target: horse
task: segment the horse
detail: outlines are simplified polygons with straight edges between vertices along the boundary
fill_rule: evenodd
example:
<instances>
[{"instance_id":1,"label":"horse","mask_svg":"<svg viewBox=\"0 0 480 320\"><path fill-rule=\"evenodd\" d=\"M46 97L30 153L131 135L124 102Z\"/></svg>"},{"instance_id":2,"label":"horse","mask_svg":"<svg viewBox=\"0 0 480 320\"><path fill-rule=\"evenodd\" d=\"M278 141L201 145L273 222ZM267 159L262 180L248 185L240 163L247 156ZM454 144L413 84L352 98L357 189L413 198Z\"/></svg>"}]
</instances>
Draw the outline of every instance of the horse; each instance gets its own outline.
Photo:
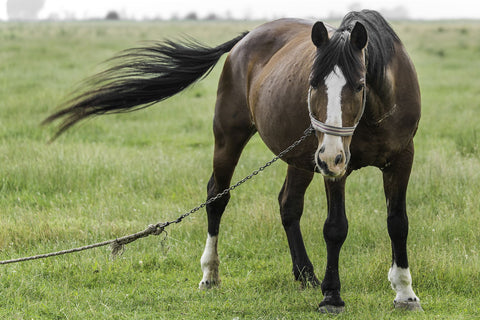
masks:
<instances>
[{"instance_id":1,"label":"horse","mask_svg":"<svg viewBox=\"0 0 480 320\"><path fill-rule=\"evenodd\" d=\"M391 240L392 260L388 278L396 294L394 304L397 309L422 310L419 298L414 294L407 256L408 220L406 210L406 192L414 156L413 138L417 130L421 112L421 96L415 68L400 39L386 20L377 11L348 12L337 29L325 23L296 19L282 19L266 23L216 47L210 47L193 40L174 41L168 40L126 50L115 58L116 64L90 79L86 89L69 100L46 119L44 124L61 119L55 138L80 120L97 115L125 112L141 109L168 98L185 89L208 74L223 54L228 52L219 81L213 121L214 143L213 172L207 186L207 200L229 187L233 173L243 149L251 137L257 133L269 149L277 155L294 142L309 126L315 132L282 158L288 165L285 180L278 197L281 219L291 253L293 277L304 284L322 287L323 299L318 305L321 312L338 313L343 311L345 304L340 295L341 285L338 268L340 250L347 236L348 222L345 210L345 186L347 177L355 170L372 165L381 170L386 201L388 233ZM304 195L316 172L324 176L328 215L322 228L327 252L325 274L322 283L318 279L304 245L300 225L304 204ZM217 250L220 221L230 198L228 194L206 206L208 225L206 244L201 259L202 279L199 286L203 290L220 285L219 258Z\"/></svg>"}]
</instances>

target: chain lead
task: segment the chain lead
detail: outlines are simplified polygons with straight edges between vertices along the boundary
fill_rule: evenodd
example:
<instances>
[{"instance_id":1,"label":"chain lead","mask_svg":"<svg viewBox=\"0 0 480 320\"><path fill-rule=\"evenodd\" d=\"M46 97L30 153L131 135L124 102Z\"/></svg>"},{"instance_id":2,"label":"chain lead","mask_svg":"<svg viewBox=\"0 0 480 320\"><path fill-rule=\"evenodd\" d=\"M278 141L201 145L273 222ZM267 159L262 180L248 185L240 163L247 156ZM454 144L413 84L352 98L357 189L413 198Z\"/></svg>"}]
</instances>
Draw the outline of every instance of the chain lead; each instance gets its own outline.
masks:
<instances>
[{"instance_id":1,"label":"chain lead","mask_svg":"<svg viewBox=\"0 0 480 320\"><path fill-rule=\"evenodd\" d=\"M250 174L233 185L214 196L208 199L203 203L183 214L175 220L163 223L156 224L159 228L163 228L171 224L176 223L180 223L183 219L196 212L219 199L227 195L227 194L254 177L280 159L295 148L305 140L315 131L311 125L310 127L306 129L301 137L280 153L271 160L266 163L262 166L255 170Z\"/></svg>"},{"instance_id":2,"label":"chain lead","mask_svg":"<svg viewBox=\"0 0 480 320\"><path fill-rule=\"evenodd\" d=\"M158 223L154 225L150 225L145 230L119 238L81 247L77 248L33 256L15 259L0 261L0 265L20 262L40 259L67 254L95 248L108 245L111 245L112 255L114 256L123 252L125 245L138 239L152 235L159 235L163 232L166 232L165 229L168 225L181 222L185 218L228 194L231 191L235 189L270 166L301 143L315 131L311 126L304 131L304 135L287 148L265 164L235 184L214 196L210 198L205 202L183 214L175 220Z\"/></svg>"}]
</instances>

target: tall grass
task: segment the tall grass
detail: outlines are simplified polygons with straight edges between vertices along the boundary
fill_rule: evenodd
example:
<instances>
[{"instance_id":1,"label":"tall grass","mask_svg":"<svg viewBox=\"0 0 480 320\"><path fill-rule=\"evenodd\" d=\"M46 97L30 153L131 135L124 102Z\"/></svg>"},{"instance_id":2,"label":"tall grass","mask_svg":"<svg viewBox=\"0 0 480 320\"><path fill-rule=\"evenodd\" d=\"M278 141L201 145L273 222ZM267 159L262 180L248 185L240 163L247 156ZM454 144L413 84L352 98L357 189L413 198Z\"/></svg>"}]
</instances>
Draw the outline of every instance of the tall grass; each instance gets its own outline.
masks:
<instances>
[{"instance_id":1,"label":"tall grass","mask_svg":"<svg viewBox=\"0 0 480 320\"><path fill-rule=\"evenodd\" d=\"M63 249L121 236L141 230L151 223L173 219L205 199L205 186L210 175L213 139L211 121L220 66L207 78L189 90L157 106L130 114L100 117L77 126L52 144L47 144L55 129L38 125L80 80L103 68L98 64L120 50L138 45L139 41L177 37L186 33L214 46L254 27L255 23L176 23L88 22L82 23L0 23L0 260ZM480 45L480 24L474 22L434 23L411 23L394 24L416 64L422 90L423 114L416 140L416 157L408 194L408 209L410 222L409 251L415 291L422 300L425 313L415 315L394 311L392 305L394 295L387 280L391 252L386 226L386 216L380 172L372 167L353 173L347 183L347 211L350 223L349 235L342 251L340 271L346 312L337 319L473 319L479 317L480 291L480 224L479 213L480 167L478 142ZM302 289L293 281L287 243L280 221L276 196L283 182L286 166L281 162L234 192L221 226L220 250L222 286L204 293L196 288L201 278L199 262L206 235L206 215L201 211L168 230L168 237L148 238L130 244L121 259L111 260L106 248L45 260L0 267L0 318L13 319L202 319L304 319L324 317L315 311L322 293L312 288ZM325 268L325 249L321 230L327 212L322 179L317 176L307 193L302 227L307 248L320 278ZM243 154L234 177L237 181L272 157L258 137L254 137Z\"/></svg>"}]
</instances>

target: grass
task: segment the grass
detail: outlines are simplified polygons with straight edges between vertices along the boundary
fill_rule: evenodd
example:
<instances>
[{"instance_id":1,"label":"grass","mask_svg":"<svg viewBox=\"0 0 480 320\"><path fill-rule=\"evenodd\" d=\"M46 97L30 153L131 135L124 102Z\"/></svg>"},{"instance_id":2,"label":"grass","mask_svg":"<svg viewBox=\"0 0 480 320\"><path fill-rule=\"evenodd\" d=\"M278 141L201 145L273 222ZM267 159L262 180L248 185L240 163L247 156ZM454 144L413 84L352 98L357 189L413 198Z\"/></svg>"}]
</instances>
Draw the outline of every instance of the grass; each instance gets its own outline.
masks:
<instances>
[{"instance_id":1,"label":"grass","mask_svg":"<svg viewBox=\"0 0 480 320\"><path fill-rule=\"evenodd\" d=\"M206 183L210 175L213 138L211 127L216 86L221 69L220 64L211 75L191 89L157 106L131 114L100 117L77 126L51 145L46 143L55 129L38 125L81 79L103 68L98 64L120 50L134 46L143 40L160 39L188 34L210 44L218 44L254 27L257 23L223 22L182 23L81 22L77 23L0 23L0 260L80 246L143 230L148 224L173 219L204 200ZM416 140L416 157L408 195L408 208L410 223L409 250L414 286L425 310L422 315L395 311L392 306L394 296L387 279L390 257L381 175L377 169L367 168L353 174L347 182L347 209L350 225L349 235L342 250L340 271L346 311L335 319L474 319L480 317L480 217L480 164L479 157L480 81L478 77L480 24L474 22L410 23L393 24L416 64L422 90L423 114ZM193 214L181 224L169 228L167 237L150 237L130 244L121 258L112 261L106 248L61 257L0 267L0 319L304 319L331 318L316 311L322 292L313 288L302 289L293 279L287 243L280 221L276 196L283 182L286 166L280 162L235 192L222 222L220 248L222 286L204 293L196 288L201 278L199 262L206 235L206 220L204 212ZM325 248L321 231L327 205L321 178L317 177L307 193L305 214L302 223L306 245L319 277L325 269ZM273 157L256 136L245 150L234 177L238 180Z\"/></svg>"}]
</instances>

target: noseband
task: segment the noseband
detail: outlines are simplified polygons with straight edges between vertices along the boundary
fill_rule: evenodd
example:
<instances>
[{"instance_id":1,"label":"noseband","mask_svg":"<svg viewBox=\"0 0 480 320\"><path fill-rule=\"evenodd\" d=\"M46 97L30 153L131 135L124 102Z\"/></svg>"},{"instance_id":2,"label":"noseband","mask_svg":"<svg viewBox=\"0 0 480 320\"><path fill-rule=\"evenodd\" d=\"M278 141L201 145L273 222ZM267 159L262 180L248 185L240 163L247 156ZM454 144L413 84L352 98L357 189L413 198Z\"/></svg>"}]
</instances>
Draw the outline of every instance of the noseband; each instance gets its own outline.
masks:
<instances>
[{"instance_id":1,"label":"noseband","mask_svg":"<svg viewBox=\"0 0 480 320\"><path fill-rule=\"evenodd\" d=\"M362 107L359 120L353 127L342 127L332 126L320 121L313 116L311 109L311 92L312 88L310 85L308 92L308 109L312 127L317 131L327 134L341 137L352 136L363 114L365 109L366 99L366 87L364 87L363 92L363 96Z\"/></svg>"}]
</instances>

